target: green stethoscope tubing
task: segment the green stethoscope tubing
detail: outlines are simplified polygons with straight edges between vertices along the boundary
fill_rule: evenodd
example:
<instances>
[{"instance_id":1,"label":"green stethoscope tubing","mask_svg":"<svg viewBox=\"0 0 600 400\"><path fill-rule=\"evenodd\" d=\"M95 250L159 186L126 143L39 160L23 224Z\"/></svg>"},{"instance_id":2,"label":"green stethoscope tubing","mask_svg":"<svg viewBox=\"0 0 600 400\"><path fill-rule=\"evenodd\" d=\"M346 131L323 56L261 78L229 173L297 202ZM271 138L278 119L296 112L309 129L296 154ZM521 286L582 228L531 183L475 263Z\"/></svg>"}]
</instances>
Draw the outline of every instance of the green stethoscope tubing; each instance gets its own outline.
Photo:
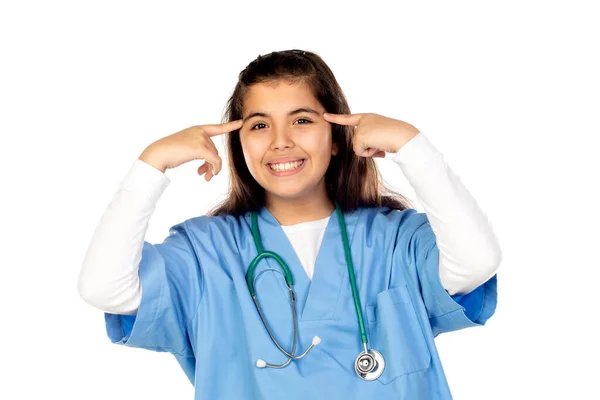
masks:
<instances>
[{"instance_id":1,"label":"green stethoscope tubing","mask_svg":"<svg viewBox=\"0 0 600 400\"><path fill-rule=\"evenodd\" d=\"M254 299L255 295L255 291L253 279L255 268L262 259L270 257L274 258L280 265L284 273L285 280L287 285L291 289L293 285L293 277L289 268L283 259L277 254L273 252L264 250L262 244L258 227L257 215L254 211L251 216L252 235L259 255L253 259L246 274L246 280L250 294ZM361 303L356 283L349 242L347 235L346 226L343 214L337 201L334 202L342 234L342 239L352 293L360 330L362 343L368 345L368 339L363 318Z\"/></svg>"},{"instance_id":2,"label":"green stethoscope tubing","mask_svg":"<svg viewBox=\"0 0 600 400\"><path fill-rule=\"evenodd\" d=\"M246 276L247 285L260 317L270 337L279 350L287 356L288 360L281 364L272 364L262 360L257 360L256 367L284 368L293 360L303 358L315 346L319 344L321 340L318 336L314 337L311 345L299 356L295 355L297 332L297 317L295 307L295 297L293 287L293 277L289 268L283 259L276 253L264 250L262 244L258 227L257 213L252 211L251 219L252 234L258 253L249 266ZM272 268L283 275L289 290L294 326L294 339L291 352L287 352L277 341L267 323L262 312L254 287L254 271L259 261L270 256L275 259L283 272ZM354 364L356 374L363 380L371 381L376 379L382 374L385 367L385 360L382 354L376 350L367 348L368 339L365 328L359 294L357 288L354 270L344 217L339 204L334 201L342 234L342 239L352 293L364 350L359 353Z\"/></svg>"}]
</instances>

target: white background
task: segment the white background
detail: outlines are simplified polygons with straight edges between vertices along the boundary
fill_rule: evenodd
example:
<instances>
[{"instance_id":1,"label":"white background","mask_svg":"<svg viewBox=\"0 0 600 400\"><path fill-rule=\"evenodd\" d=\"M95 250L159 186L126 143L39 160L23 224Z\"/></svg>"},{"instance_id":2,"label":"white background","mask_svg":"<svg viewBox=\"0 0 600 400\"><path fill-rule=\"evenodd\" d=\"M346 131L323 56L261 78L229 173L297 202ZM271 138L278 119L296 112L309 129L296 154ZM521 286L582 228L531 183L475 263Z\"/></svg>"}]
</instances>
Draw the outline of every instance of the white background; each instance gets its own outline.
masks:
<instances>
[{"instance_id":1,"label":"white background","mask_svg":"<svg viewBox=\"0 0 600 400\"><path fill-rule=\"evenodd\" d=\"M485 326L441 335L435 340L455 399L599 398L597 320L599 195L600 74L598 13L591 2L505 1L485 5L475 1L433 2L362 2L358 7L346 2L213 2L26 2L2 2L0 9L0 64L1 258L0 399L68 398L90 399L192 399L194 390L171 355L112 345L105 334L103 313L80 300L75 282L92 232L126 172L145 147L157 139L195 124L218 123L240 70L260 54L294 48L316 51L329 64L346 94L353 112L373 112L410 122L427 135L491 219L503 251L497 311ZM205 213L227 190L228 173L224 171L209 184L195 174L200 160L166 172L172 180L153 215L146 239L154 243L163 240L171 224ZM385 179L414 201L414 191L390 159L377 159ZM220 153L224 154L222 140L217 140Z\"/></svg>"}]
</instances>

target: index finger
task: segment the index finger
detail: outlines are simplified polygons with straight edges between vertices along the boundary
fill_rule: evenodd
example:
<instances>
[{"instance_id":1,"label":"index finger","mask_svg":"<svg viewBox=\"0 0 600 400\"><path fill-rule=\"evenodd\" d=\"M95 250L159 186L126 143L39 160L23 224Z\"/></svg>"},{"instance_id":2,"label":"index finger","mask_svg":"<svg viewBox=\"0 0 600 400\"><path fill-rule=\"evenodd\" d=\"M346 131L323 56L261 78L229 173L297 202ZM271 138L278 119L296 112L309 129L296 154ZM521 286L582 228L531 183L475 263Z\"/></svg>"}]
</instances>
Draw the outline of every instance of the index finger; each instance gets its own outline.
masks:
<instances>
[{"instance_id":1,"label":"index finger","mask_svg":"<svg viewBox=\"0 0 600 400\"><path fill-rule=\"evenodd\" d=\"M230 132L241 128L243 124L243 119L232 121L220 124L214 124L204 125L203 128L211 137Z\"/></svg>"},{"instance_id":2,"label":"index finger","mask_svg":"<svg viewBox=\"0 0 600 400\"><path fill-rule=\"evenodd\" d=\"M323 117L327 121L335 123L341 125L349 125L354 126L358 125L360 120L364 114L360 113L356 114L340 114L324 113Z\"/></svg>"}]
</instances>

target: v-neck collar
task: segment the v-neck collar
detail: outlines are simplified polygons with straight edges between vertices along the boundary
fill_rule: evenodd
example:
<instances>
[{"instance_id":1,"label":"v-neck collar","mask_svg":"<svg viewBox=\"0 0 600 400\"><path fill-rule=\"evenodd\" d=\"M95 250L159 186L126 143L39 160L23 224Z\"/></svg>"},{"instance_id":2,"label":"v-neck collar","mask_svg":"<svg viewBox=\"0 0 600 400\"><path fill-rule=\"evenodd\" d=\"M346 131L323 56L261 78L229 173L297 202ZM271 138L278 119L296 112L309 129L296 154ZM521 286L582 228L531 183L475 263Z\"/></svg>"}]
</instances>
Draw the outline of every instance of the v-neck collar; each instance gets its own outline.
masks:
<instances>
[{"instance_id":1,"label":"v-neck collar","mask_svg":"<svg viewBox=\"0 0 600 400\"><path fill-rule=\"evenodd\" d=\"M258 227L264 249L278 253L289 267L293 276L298 318L303 321L324 320L333 319L341 290L344 284L349 284L347 266L341 233L341 228L336 209L331 214L318 252L312 282L308 277L292 245L280 224L264 205L258 212ZM356 264L356 249L352 249L352 240L361 208L357 210L343 213L354 264ZM280 268L276 261L270 258L266 260L272 268Z\"/></svg>"}]
</instances>

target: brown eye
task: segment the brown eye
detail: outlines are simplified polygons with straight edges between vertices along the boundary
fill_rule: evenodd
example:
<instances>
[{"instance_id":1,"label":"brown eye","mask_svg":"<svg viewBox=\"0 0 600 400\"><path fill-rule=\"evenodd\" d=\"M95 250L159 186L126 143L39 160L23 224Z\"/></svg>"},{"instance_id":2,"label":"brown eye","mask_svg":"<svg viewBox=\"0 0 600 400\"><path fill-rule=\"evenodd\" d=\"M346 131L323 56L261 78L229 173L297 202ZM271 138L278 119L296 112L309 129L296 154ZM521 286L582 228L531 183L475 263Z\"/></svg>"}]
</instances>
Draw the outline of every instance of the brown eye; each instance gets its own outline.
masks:
<instances>
[{"instance_id":1,"label":"brown eye","mask_svg":"<svg viewBox=\"0 0 600 400\"><path fill-rule=\"evenodd\" d=\"M309 123L313 122L305 118L301 118L297 120L297 122L300 121L307 121L305 122Z\"/></svg>"},{"instance_id":2,"label":"brown eye","mask_svg":"<svg viewBox=\"0 0 600 400\"><path fill-rule=\"evenodd\" d=\"M258 129L254 129L256 126L261 125L266 125L263 123L258 123L254 125L253 125L251 129L252 130L256 130Z\"/></svg>"}]
</instances>

